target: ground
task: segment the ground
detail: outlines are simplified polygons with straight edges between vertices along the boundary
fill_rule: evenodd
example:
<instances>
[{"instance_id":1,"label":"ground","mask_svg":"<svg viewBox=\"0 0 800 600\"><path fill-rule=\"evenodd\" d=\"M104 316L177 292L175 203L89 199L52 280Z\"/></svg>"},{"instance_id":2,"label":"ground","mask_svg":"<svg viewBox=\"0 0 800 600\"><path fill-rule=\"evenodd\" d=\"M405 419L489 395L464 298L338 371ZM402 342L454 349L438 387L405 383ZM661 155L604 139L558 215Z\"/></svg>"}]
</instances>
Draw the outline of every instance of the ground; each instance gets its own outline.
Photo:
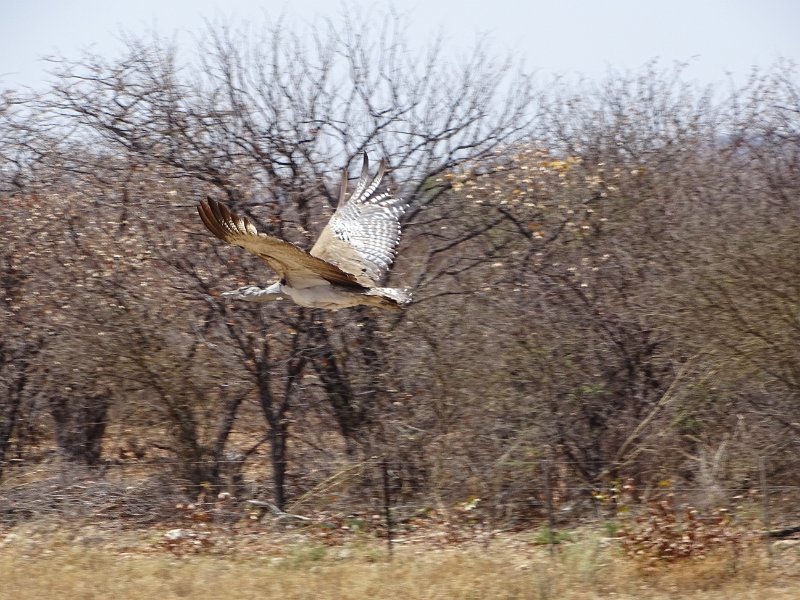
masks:
<instances>
[{"instance_id":1,"label":"ground","mask_svg":"<svg viewBox=\"0 0 800 600\"><path fill-rule=\"evenodd\" d=\"M125 599L157 598L232 599L267 598L372 599L445 599L484 598L557 599L626 598L639 600L676 598L693 600L792 599L800 597L800 544L787 541L771 546L771 558L764 543L750 544L736 552L724 548L701 558L653 564L625 555L614 540L604 537L602 530L580 529L562 537L552 554L539 532L495 532L456 541L447 531L397 539L390 559L385 543L371 534L324 537L289 526L254 527L247 531L219 530L204 524L129 530L117 525L90 525L36 522L0 530L0 570L3 574L0 598Z\"/></svg>"}]
</instances>

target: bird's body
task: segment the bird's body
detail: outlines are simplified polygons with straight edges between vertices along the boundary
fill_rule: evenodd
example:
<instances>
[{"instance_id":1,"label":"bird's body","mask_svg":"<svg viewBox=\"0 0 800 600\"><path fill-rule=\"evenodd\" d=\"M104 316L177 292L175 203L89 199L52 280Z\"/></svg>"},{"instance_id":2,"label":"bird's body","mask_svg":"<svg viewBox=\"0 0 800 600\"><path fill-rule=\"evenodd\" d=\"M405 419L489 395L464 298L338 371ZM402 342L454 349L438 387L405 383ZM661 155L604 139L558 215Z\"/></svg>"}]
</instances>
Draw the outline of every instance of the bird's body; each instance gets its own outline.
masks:
<instances>
[{"instance_id":1,"label":"bird's body","mask_svg":"<svg viewBox=\"0 0 800 600\"><path fill-rule=\"evenodd\" d=\"M233 291L220 293L222 297L246 300L253 302L266 302L283 298L289 298L300 306L335 310L360 305L368 305L387 308L398 308L410 302L410 294L407 290L395 288L367 288L361 291L349 289L333 284L328 283L301 289L296 289L277 282L266 288L260 288L256 286L246 286Z\"/></svg>"},{"instance_id":2,"label":"bird's body","mask_svg":"<svg viewBox=\"0 0 800 600\"><path fill-rule=\"evenodd\" d=\"M346 200L347 172L343 173L338 208L309 253L281 239L258 232L249 219L232 214L225 205L209 199L201 203L197 210L205 225L215 236L229 243L240 246L264 259L279 276L281 280L265 288L247 286L221 295L226 297L258 302L265 302L286 297L301 306L334 310L359 305L377 306L383 308L398 308L410 303L410 293L404 289L379 287L379 283L391 265L400 233L399 218L406 208L401 200L388 193L375 194L386 168L383 160L375 178L370 183L368 177L368 160L365 153L361 176L352 195Z\"/></svg>"}]
</instances>

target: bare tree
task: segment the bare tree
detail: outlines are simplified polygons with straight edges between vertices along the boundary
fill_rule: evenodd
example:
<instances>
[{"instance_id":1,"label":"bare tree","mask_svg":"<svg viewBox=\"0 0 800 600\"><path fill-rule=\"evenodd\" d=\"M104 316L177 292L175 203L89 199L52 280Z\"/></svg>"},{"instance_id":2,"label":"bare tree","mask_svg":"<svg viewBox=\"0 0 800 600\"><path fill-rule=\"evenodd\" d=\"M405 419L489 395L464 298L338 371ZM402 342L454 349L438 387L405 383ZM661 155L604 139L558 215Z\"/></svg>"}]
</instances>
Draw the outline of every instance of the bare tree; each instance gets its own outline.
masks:
<instances>
[{"instance_id":1,"label":"bare tree","mask_svg":"<svg viewBox=\"0 0 800 600\"><path fill-rule=\"evenodd\" d=\"M441 48L435 44L421 62L406 43L402 21L387 13L376 31L374 22L346 17L344 29L331 22L321 23L302 33L288 33L280 23L266 25L261 36L249 37L224 27L210 28L198 49L199 65L179 67L174 50L159 39L130 41L128 55L114 62L94 57L55 64L58 81L44 105L56 120L75 125L75 139L92 140L108 154L124 152L128 161L212 193L223 193L236 209L271 225L277 234L306 243L335 201L335 182L327 175L367 149L389 157L399 189L419 210L446 186L427 187L425 181L465 160L477 160L521 135L531 117L533 91L524 76L512 77L512 64L493 60L482 45L459 65L444 60ZM375 380L352 378L359 369L373 369L381 350L375 343L380 326L363 333L364 351L342 362L332 344L332 331L344 331L343 344L348 344L349 332L339 317L329 318L291 308L270 311L237 308L235 316L219 304L204 312L208 334L228 336L230 357L239 361L255 387L270 434L275 501L282 507L285 501L286 444L292 400L308 366L312 368L344 438L353 438L374 402L363 395L376 393ZM218 266L208 270L204 257L175 251L174 246L161 246L160 257L198 295L215 290L224 274ZM193 210L196 195L148 206L127 201L130 210ZM96 159L76 157L70 166L78 175L95 171ZM239 276L257 272L249 258L235 257L246 266ZM209 238L203 247L205 256L217 251ZM107 178L123 176L106 167Z\"/></svg>"}]
</instances>

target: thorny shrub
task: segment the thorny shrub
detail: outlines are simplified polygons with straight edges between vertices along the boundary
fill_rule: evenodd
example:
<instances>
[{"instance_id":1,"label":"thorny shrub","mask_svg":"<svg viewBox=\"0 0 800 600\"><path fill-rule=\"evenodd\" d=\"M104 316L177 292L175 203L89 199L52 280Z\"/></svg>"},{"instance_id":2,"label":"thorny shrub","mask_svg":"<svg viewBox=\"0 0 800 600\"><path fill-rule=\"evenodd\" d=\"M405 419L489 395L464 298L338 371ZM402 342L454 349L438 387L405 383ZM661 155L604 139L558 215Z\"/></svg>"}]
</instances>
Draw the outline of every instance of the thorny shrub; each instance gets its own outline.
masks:
<instances>
[{"instance_id":1,"label":"thorny shrub","mask_svg":"<svg viewBox=\"0 0 800 600\"><path fill-rule=\"evenodd\" d=\"M724 508L717 508L707 511L702 511L690 505L678 506L674 493L667 491L648 501L639 510L631 505L635 496L632 483L621 486L621 493L617 495L617 512L623 522L617 534L624 552L633 558L642 559L652 564L662 561L670 562L683 559L703 559L713 550L730 549L737 555L752 536L746 531L735 525L731 512Z\"/></svg>"}]
</instances>

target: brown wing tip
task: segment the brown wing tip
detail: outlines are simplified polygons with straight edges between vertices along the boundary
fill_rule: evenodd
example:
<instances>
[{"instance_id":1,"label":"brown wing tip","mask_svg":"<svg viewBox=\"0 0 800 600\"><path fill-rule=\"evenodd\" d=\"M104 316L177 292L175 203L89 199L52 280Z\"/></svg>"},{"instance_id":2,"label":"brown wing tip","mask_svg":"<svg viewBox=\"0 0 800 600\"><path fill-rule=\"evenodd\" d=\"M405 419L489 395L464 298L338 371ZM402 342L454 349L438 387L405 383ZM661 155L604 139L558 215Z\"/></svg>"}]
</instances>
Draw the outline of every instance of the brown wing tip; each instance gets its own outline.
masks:
<instances>
[{"instance_id":1,"label":"brown wing tip","mask_svg":"<svg viewBox=\"0 0 800 600\"><path fill-rule=\"evenodd\" d=\"M231 212L229 208L223 203L208 198L198 204L198 211L203 222L210 231L217 237L225 241L230 241L232 236L243 235L254 235L255 228L247 217L240 217Z\"/></svg>"},{"instance_id":2,"label":"brown wing tip","mask_svg":"<svg viewBox=\"0 0 800 600\"><path fill-rule=\"evenodd\" d=\"M206 198L208 199L201 201L197 208L200 218L208 230L213 234L220 239L225 239L225 233L223 228L217 217L219 211L217 202L210 198Z\"/></svg>"}]
</instances>

